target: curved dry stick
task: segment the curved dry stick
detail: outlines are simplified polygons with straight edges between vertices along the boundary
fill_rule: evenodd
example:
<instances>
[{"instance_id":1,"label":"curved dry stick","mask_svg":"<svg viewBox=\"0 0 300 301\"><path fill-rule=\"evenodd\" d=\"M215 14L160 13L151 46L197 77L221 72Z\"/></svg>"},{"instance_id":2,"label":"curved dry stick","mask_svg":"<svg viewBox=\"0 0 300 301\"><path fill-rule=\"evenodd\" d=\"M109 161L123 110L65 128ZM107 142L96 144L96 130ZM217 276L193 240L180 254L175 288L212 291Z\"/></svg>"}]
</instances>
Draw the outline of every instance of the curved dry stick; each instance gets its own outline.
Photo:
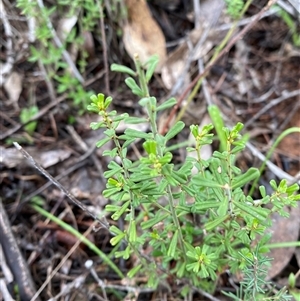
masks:
<instances>
[{"instance_id":1,"label":"curved dry stick","mask_svg":"<svg viewBox=\"0 0 300 301\"><path fill-rule=\"evenodd\" d=\"M263 7L261 11L257 14L255 16L252 20L251 23L247 24L236 36L232 38L226 46L219 54L214 61L210 62L206 67L203 72L200 73L189 85L184 91L179 98L177 103L174 107L170 113L168 118L164 125L163 129L162 130L162 134L166 133L169 127L169 125L173 119L177 111L180 107L184 99L187 95L190 90L194 87L199 80L205 76L219 59L226 53L230 50L232 46L248 32L259 20L264 13L273 5L278 1L276 0L269 0L269 1L265 7Z\"/></svg>"},{"instance_id":2,"label":"curved dry stick","mask_svg":"<svg viewBox=\"0 0 300 301\"><path fill-rule=\"evenodd\" d=\"M273 163L267 159L266 164L271 172L273 172L277 177L281 179L285 179L290 183L296 183L300 184L299 176L296 175L295 177L292 176L281 169ZM247 142L246 145L247 148L251 151L252 155L256 157L263 162L266 160L266 157L253 145L249 142Z\"/></svg>"},{"instance_id":3,"label":"curved dry stick","mask_svg":"<svg viewBox=\"0 0 300 301\"><path fill-rule=\"evenodd\" d=\"M57 176L56 175L55 180L59 181L61 179L67 176L71 173L80 168L85 164L85 160L93 153L95 149L93 148L90 149L90 150L77 159L76 163L65 170ZM39 188L30 194L25 197L20 205L22 205L28 202L34 197L39 194L40 194L45 190L53 184L51 183L53 182L49 181L47 182Z\"/></svg>"}]
</instances>

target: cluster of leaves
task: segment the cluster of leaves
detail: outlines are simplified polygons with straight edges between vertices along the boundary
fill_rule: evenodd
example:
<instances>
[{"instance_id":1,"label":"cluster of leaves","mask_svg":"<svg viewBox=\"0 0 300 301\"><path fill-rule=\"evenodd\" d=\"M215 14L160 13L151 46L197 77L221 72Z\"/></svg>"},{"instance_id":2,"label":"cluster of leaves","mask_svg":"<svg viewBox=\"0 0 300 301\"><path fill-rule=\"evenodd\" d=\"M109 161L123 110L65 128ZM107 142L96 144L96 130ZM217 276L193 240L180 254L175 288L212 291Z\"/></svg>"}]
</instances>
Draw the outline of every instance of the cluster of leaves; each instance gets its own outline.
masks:
<instances>
[{"instance_id":1,"label":"cluster of leaves","mask_svg":"<svg viewBox=\"0 0 300 301\"><path fill-rule=\"evenodd\" d=\"M84 42L84 33L93 30L100 17L100 13L96 2L92 0L77 0L73 1L65 0L58 0L55 5L48 7L44 6L41 1L18 0L17 5L28 19L34 20L35 26L35 30L34 34L37 41L35 44L30 46L31 54L28 60L31 62L37 62L43 65L47 79L53 81L55 89L59 94L66 92L68 96L83 113L87 105L86 101L92 94L92 92L86 92L79 79L74 76L70 70L70 68L64 57L64 52L70 44L78 49L78 57L80 58L77 62L80 74L84 72L87 65L87 53L82 46ZM68 33L66 38L60 43L54 42L56 33L50 19L54 17L56 19L64 19L68 18L71 22L75 17L77 20L77 25Z\"/></svg>"},{"instance_id":2,"label":"cluster of leaves","mask_svg":"<svg viewBox=\"0 0 300 301\"><path fill-rule=\"evenodd\" d=\"M139 103L147 113L147 118L132 117L127 114L118 115L116 111L108 110L113 98L101 94L93 95L87 109L102 116L101 121L90 124L93 129L105 128L104 133L106 137L97 143L98 148L113 140L114 147L102 153L112 159L104 176L108 179L103 195L112 201L105 207L113 220L124 219L127 226L123 229L114 225L109 228L115 235L111 240L111 244L116 247L115 257L129 258L133 253L138 263L127 273L130 278L138 273L148 275L148 285L155 286L167 277L175 277L179 279L187 279L191 285L213 289L218 275L229 268L233 273L257 271L256 266L265 262L263 254L269 250L264 246L269 238L265 231L271 224L271 213L276 212L284 216L289 216L284 210L284 206L296 206L300 196L295 194L299 187L296 183L290 186L283 179L278 186L275 181L270 181L274 192L267 196L265 187L260 186L261 199L254 199L245 193L243 187L261 175L255 167L243 173L235 164L236 155L244 149L245 143L240 134L243 126L240 122L231 130L223 128L225 143L223 152L215 151L209 160L201 159L201 150L203 146L212 143L214 126L210 124L200 129L196 124L189 127L195 140L195 146L186 149L197 153L197 158L188 156L179 168L172 163L172 155L167 148L168 142L184 128L184 123L180 121L173 125L164 136L157 131L157 113L176 104L176 100L172 98L158 105L155 97L150 97L147 85L154 71L157 60L154 56L149 62L147 71L144 72L138 59L135 60L136 71L120 65L113 65L112 70L126 73L130 75L125 81L132 93L141 97ZM127 156L128 148L133 142L143 139L144 156L133 163ZM122 135L117 133L117 128L121 120L129 125L148 122L149 132L127 128ZM265 278L257 272L255 284L255 293L261 293ZM120 248L125 240L126 248ZM137 77L139 83L132 77ZM191 170L197 170L194 175Z\"/></svg>"},{"instance_id":3,"label":"cluster of leaves","mask_svg":"<svg viewBox=\"0 0 300 301\"><path fill-rule=\"evenodd\" d=\"M238 19L240 16L243 9L245 5L244 1L242 0L225 0L226 5L227 9L227 13L234 19Z\"/></svg>"}]
</instances>

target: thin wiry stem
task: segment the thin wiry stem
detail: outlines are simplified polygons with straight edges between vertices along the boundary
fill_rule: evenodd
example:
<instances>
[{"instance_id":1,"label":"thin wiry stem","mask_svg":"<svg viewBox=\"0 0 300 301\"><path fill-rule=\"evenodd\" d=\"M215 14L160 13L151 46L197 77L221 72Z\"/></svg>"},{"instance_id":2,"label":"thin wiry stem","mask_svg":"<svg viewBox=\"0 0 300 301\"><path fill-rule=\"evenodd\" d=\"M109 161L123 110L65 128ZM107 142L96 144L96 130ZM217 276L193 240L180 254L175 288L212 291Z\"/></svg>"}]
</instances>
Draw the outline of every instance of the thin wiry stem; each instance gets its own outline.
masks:
<instances>
[{"instance_id":1,"label":"thin wiry stem","mask_svg":"<svg viewBox=\"0 0 300 301\"><path fill-rule=\"evenodd\" d=\"M84 211L86 212L97 221L99 222L101 226L108 230L109 230L109 224L104 216L100 220L100 218L92 212L83 204L78 200L63 186L46 171L40 164L35 161L31 155L27 152L16 142L14 142L14 146L20 151L27 160L29 160L32 165L37 169L47 178L65 194L72 202Z\"/></svg>"}]
</instances>

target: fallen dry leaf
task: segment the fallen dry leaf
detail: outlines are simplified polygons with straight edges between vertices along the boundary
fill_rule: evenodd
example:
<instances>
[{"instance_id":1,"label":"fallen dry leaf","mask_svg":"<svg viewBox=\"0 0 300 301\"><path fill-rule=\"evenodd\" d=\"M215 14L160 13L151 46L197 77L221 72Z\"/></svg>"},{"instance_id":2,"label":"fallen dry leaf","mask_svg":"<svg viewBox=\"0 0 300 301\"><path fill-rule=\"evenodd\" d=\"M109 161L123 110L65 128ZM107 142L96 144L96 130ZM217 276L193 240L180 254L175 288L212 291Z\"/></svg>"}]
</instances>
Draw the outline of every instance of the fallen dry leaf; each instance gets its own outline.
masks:
<instances>
[{"instance_id":1,"label":"fallen dry leaf","mask_svg":"<svg viewBox=\"0 0 300 301\"><path fill-rule=\"evenodd\" d=\"M166 56L166 45L165 38L162 31L156 22L152 17L150 10L145 0L126 0L125 3L127 7L128 13L128 19L123 29L123 40L125 48L129 55L133 58L136 53L139 57L142 64L146 63L146 62L151 56L155 54L159 56L159 62L156 69L156 72L160 72L162 66L165 60Z\"/></svg>"},{"instance_id":2,"label":"fallen dry leaf","mask_svg":"<svg viewBox=\"0 0 300 301\"><path fill-rule=\"evenodd\" d=\"M18 103L19 97L21 93L23 88L22 84L23 78L20 74L14 71L14 72L11 73L4 84L4 87L9 97L9 102L14 105L15 108L18 109Z\"/></svg>"},{"instance_id":3,"label":"fallen dry leaf","mask_svg":"<svg viewBox=\"0 0 300 301\"><path fill-rule=\"evenodd\" d=\"M78 17L76 13L74 16L68 17L63 18L58 21L57 32L57 34L61 41L64 42L69 34L76 24L78 20Z\"/></svg>"}]
</instances>

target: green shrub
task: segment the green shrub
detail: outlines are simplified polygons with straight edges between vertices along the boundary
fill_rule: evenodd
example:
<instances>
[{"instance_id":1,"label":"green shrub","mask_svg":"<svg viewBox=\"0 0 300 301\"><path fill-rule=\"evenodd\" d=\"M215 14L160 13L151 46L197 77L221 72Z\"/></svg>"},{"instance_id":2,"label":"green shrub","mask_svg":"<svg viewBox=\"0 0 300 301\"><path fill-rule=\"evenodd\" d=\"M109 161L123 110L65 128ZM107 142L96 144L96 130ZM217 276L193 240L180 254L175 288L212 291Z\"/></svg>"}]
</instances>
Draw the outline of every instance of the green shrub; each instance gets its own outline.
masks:
<instances>
[{"instance_id":1,"label":"green shrub","mask_svg":"<svg viewBox=\"0 0 300 301\"><path fill-rule=\"evenodd\" d=\"M188 156L179 168L172 163L172 156L167 147L172 138L182 131L185 125L180 121L173 125L164 136L159 133L157 127L157 112L176 105L176 100L172 98L159 105L155 97L150 96L147 85L155 67L156 61L153 57L145 73L136 58L136 72L124 66L113 65L112 70L126 73L132 75L124 81L133 93L141 98L139 103L147 113L147 118L132 117L127 114L118 115L116 111L108 110L113 98L101 94L93 95L88 110L101 115L101 121L90 124L92 129L104 128L105 138L97 142L98 148L113 140L114 148L104 151L103 155L112 158L104 175L107 181L103 195L112 201L106 207L106 211L111 214L111 220L123 219L126 225L124 229L112 224L110 231L115 235L111 240L111 245L120 247L114 257L128 259L134 254L136 261L127 275L133 277L138 274L148 276L148 286L156 286L168 277L182 281L182 290L186 290L184 283L212 291L219 275L229 268L232 273L244 272L247 285L243 294L250 299L266 292L265 283L265 276L258 267L268 263L264 255L268 250L266 244L270 237L265 232L271 225L271 213L276 212L288 218L288 213L284 210L285 206L296 206L300 196L295 194L299 187L296 183L288 187L286 179L277 184L273 179L270 184L274 191L271 195L267 195L265 187L260 186L261 199L254 199L246 193L244 187L260 176L258 169L252 168L243 172L236 165L236 155L244 149L245 143L240 134L243 127L241 123L236 124L233 129L223 128L223 140L225 136L225 150L215 151L210 159L204 160L201 156L202 146L212 143L214 126L210 124L200 129L196 124L189 127L195 140L195 146L186 148L188 152L197 152L197 158ZM128 147L139 139L143 141L144 152L142 157L134 162L127 157ZM121 120L127 124L149 123L149 133L128 128L121 135L116 132ZM278 292L286 299L285 290ZM126 248L120 248L125 240ZM192 174L192 169L197 170L196 174Z\"/></svg>"}]
</instances>

